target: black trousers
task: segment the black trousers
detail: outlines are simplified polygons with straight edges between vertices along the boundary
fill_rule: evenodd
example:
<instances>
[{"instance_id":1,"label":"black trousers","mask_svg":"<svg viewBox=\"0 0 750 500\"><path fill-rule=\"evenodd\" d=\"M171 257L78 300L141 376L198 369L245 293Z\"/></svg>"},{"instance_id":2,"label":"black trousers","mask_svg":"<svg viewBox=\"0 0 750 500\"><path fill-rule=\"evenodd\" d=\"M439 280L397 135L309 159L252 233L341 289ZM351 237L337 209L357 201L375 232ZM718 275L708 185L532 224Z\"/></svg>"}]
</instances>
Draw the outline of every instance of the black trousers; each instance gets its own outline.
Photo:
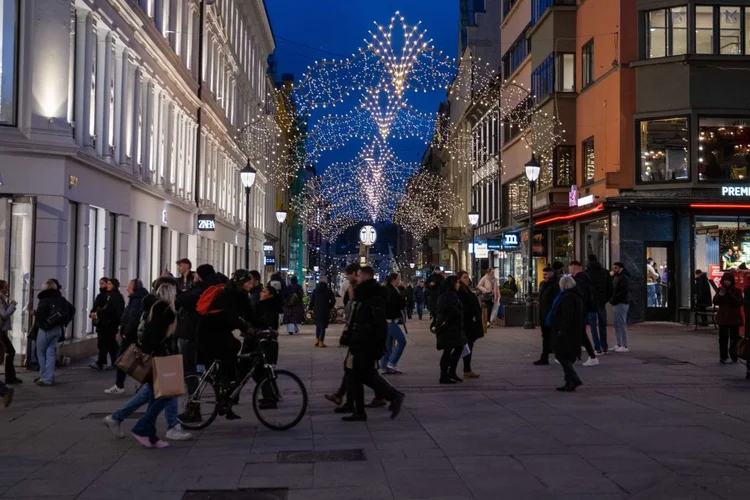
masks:
<instances>
[{"instance_id":1,"label":"black trousers","mask_svg":"<svg viewBox=\"0 0 750 500\"><path fill-rule=\"evenodd\" d=\"M456 374L457 366L464 346L454 348L444 349L440 360L441 378L445 378Z\"/></svg>"},{"instance_id":2,"label":"black trousers","mask_svg":"<svg viewBox=\"0 0 750 500\"><path fill-rule=\"evenodd\" d=\"M109 356L112 365L114 366L119 350L119 346L116 339L117 331L97 331L97 335L98 357L97 364L102 367L107 366L107 357Z\"/></svg>"},{"instance_id":3,"label":"black trousers","mask_svg":"<svg viewBox=\"0 0 750 500\"><path fill-rule=\"evenodd\" d=\"M551 353L551 328L543 324L541 327L542 335L542 348L541 361L548 361Z\"/></svg>"},{"instance_id":4,"label":"black trousers","mask_svg":"<svg viewBox=\"0 0 750 500\"><path fill-rule=\"evenodd\" d=\"M6 382L16 380L17 377L16 372L14 365L14 361L16 353L11 340L8 335L8 332L2 332L2 343L4 344L6 352L5 359L5 376Z\"/></svg>"},{"instance_id":5,"label":"black trousers","mask_svg":"<svg viewBox=\"0 0 750 500\"><path fill-rule=\"evenodd\" d=\"M720 360L727 360L730 356L734 362L737 359L736 354L736 347L739 340L739 326L721 325L719 327L719 340Z\"/></svg>"},{"instance_id":6,"label":"black trousers","mask_svg":"<svg viewBox=\"0 0 750 500\"><path fill-rule=\"evenodd\" d=\"M564 378L566 383L577 383L581 381L575 370L571 361L567 358L563 358L556 355L556 358L559 362L564 372Z\"/></svg>"},{"instance_id":7,"label":"black trousers","mask_svg":"<svg viewBox=\"0 0 750 500\"><path fill-rule=\"evenodd\" d=\"M592 345L591 341L588 335L584 329L582 344L590 358L595 358L596 356L595 352Z\"/></svg>"},{"instance_id":8,"label":"black trousers","mask_svg":"<svg viewBox=\"0 0 750 500\"><path fill-rule=\"evenodd\" d=\"M472 371L471 363L474 350L475 341L471 339L468 343L471 353L463 358L463 362L464 372L467 373ZM459 355L460 357L460 352Z\"/></svg>"},{"instance_id":9,"label":"black trousers","mask_svg":"<svg viewBox=\"0 0 750 500\"><path fill-rule=\"evenodd\" d=\"M185 376L197 374L197 344L193 341L185 339L179 339L179 349L183 359L183 368ZM193 376L188 382L187 390L188 390L190 394L193 394L197 388L198 380Z\"/></svg>"},{"instance_id":10,"label":"black trousers","mask_svg":"<svg viewBox=\"0 0 750 500\"><path fill-rule=\"evenodd\" d=\"M361 356L353 355L352 368L347 370L347 378L349 382L348 393L352 400L354 409L353 413L361 414L365 414L364 397L364 386L366 385L375 391L376 397L381 397L389 401L393 401L400 393L384 379L381 376L378 372L375 365L376 361L365 356Z\"/></svg>"}]
</instances>

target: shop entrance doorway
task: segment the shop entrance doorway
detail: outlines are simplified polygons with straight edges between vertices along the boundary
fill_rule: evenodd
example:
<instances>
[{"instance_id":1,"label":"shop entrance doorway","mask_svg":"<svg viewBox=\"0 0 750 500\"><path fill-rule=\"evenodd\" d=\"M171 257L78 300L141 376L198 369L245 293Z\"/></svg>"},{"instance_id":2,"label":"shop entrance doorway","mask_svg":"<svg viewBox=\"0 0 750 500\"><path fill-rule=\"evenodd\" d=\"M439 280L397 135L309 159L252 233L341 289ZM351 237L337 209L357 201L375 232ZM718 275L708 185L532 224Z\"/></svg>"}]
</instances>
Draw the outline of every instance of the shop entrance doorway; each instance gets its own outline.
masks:
<instances>
[{"instance_id":1,"label":"shop entrance doorway","mask_svg":"<svg viewBox=\"0 0 750 500\"><path fill-rule=\"evenodd\" d=\"M644 260L646 295L646 321L675 321L675 295L674 248L673 243L652 243L646 242L646 254Z\"/></svg>"}]
</instances>

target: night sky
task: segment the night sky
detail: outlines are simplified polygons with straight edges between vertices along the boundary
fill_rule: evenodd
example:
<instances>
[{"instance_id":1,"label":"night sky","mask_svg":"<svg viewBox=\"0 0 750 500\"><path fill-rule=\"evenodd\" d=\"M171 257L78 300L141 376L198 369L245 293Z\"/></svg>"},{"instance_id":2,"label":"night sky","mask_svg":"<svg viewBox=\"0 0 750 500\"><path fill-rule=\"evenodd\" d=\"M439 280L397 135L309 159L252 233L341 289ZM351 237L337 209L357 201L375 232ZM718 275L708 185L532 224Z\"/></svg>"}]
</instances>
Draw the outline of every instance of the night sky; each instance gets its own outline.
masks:
<instances>
[{"instance_id":1,"label":"night sky","mask_svg":"<svg viewBox=\"0 0 750 500\"><path fill-rule=\"evenodd\" d=\"M294 73L298 81L309 66L322 58L337 59L349 56L365 45L364 38L369 38L368 30L375 30L374 21L386 26L396 11L400 11L408 24L413 25L420 21L435 48L452 57L457 56L459 4L457 0L265 0L277 45L276 56L278 77L283 73ZM405 141L390 141L393 148L403 161L420 161L425 149L423 141ZM445 90L430 93L408 95L409 103L424 112L436 112L438 104L445 99ZM351 159L357 154L362 144L351 144L342 150L324 155L318 170L332 162ZM345 113L357 104L356 99L351 99L345 107L336 107L338 113Z\"/></svg>"}]
</instances>

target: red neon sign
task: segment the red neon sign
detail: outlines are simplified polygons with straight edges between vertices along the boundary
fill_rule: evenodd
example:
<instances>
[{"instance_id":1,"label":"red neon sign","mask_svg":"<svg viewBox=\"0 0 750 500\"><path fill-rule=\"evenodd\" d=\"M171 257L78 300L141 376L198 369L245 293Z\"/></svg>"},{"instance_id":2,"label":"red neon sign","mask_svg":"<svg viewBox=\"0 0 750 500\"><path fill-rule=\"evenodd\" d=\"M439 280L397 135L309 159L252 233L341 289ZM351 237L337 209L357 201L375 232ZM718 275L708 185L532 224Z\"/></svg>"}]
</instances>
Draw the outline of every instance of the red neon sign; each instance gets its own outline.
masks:
<instances>
[{"instance_id":1,"label":"red neon sign","mask_svg":"<svg viewBox=\"0 0 750 500\"><path fill-rule=\"evenodd\" d=\"M603 204L600 204L595 207L591 209L573 214L552 217L545 219L543 219L535 223L536 226L541 225L559 221L565 221L572 220L578 218L604 210Z\"/></svg>"}]
</instances>

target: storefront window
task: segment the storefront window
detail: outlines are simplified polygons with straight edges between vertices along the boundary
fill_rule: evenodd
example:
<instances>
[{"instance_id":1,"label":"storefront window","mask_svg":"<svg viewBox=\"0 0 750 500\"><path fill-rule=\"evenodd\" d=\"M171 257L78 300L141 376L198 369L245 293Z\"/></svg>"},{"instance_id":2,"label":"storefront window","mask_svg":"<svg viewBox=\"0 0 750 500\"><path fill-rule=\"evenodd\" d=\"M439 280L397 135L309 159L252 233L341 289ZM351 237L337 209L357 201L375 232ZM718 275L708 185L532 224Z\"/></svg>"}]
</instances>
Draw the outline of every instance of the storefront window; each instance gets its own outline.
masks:
<instances>
[{"instance_id":1,"label":"storefront window","mask_svg":"<svg viewBox=\"0 0 750 500\"><path fill-rule=\"evenodd\" d=\"M511 219L517 219L528 214L529 187L527 179L522 176L510 182L508 186L508 211L511 215Z\"/></svg>"},{"instance_id":2,"label":"storefront window","mask_svg":"<svg viewBox=\"0 0 750 500\"><path fill-rule=\"evenodd\" d=\"M640 122L640 182L666 182L680 180L689 180L689 157L688 122L687 118L671 118L667 119L644 121Z\"/></svg>"},{"instance_id":3,"label":"storefront window","mask_svg":"<svg viewBox=\"0 0 750 500\"><path fill-rule=\"evenodd\" d=\"M718 284L724 271L729 270L735 270L750 265L750 222L744 217L696 217L695 226L695 268L706 272L711 280Z\"/></svg>"},{"instance_id":4,"label":"storefront window","mask_svg":"<svg viewBox=\"0 0 750 500\"><path fill-rule=\"evenodd\" d=\"M2 31L0 38L0 125L16 125L16 119L17 59L18 21L18 0L0 0L0 27Z\"/></svg>"},{"instance_id":5,"label":"storefront window","mask_svg":"<svg viewBox=\"0 0 750 500\"><path fill-rule=\"evenodd\" d=\"M696 54L714 54L714 47L713 6L696 6L695 11L695 16Z\"/></svg>"},{"instance_id":6,"label":"storefront window","mask_svg":"<svg viewBox=\"0 0 750 500\"><path fill-rule=\"evenodd\" d=\"M551 261L561 261L567 268L567 266L573 258L574 227L571 225L566 228L558 229L554 229L550 231L552 246L552 252Z\"/></svg>"},{"instance_id":7,"label":"storefront window","mask_svg":"<svg viewBox=\"0 0 750 500\"><path fill-rule=\"evenodd\" d=\"M611 264L610 259L609 246L609 220L606 218L587 223L581 224L583 237L584 252L584 256L595 255L602 266L609 268Z\"/></svg>"},{"instance_id":8,"label":"storefront window","mask_svg":"<svg viewBox=\"0 0 750 500\"><path fill-rule=\"evenodd\" d=\"M699 123L698 150L698 160L699 180L704 181L745 180L748 174L748 164L750 160L750 119L724 118L700 118Z\"/></svg>"}]
</instances>

